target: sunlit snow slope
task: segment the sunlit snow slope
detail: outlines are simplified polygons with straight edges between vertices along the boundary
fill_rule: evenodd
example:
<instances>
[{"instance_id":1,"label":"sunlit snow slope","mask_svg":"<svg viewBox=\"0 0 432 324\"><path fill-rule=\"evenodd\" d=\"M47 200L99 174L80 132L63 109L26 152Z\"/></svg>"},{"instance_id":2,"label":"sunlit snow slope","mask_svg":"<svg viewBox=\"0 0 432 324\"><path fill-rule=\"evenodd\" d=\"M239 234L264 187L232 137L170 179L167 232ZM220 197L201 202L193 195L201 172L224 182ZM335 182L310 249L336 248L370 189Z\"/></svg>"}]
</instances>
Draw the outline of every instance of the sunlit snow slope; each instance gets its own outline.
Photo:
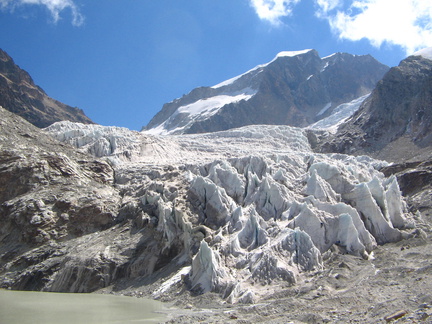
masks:
<instances>
[{"instance_id":1,"label":"sunlit snow slope","mask_svg":"<svg viewBox=\"0 0 432 324\"><path fill-rule=\"evenodd\" d=\"M332 112L330 116L324 118L313 124L308 127L310 129L327 130L333 133L337 131L338 126L348 119L350 117L358 110L360 106L363 102L370 94L365 94L367 95L362 96L351 101L352 102L342 104L336 107Z\"/></svg>"}]
</instances>

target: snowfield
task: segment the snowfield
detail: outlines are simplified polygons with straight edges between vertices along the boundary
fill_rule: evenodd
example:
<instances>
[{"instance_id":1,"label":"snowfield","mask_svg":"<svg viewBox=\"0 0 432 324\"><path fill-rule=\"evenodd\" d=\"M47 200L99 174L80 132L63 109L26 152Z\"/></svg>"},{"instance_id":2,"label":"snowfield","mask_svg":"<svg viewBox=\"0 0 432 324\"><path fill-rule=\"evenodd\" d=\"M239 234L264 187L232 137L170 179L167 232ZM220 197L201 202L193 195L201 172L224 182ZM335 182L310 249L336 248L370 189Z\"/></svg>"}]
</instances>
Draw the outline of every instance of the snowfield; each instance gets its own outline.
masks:
<instances>
[{"instance_id":1,"label":"snowfield","mask_svg":"<svg viewBox=\"0 0 432 324\"><path fill-rule=\"evenodd\" d=\"M342 104L336 107L332 112L330 116L326 117L307 127L308 129L326 130L330 132L335 133L340 125L355 113L363 102L370 94L365 95L355 99L350 102ZM323 114L331 105L331 103L329 103L318 114L319 115Z\"/></svg>"},{"instance_id":2,"label":"snowfield","mask_svg":"<svg viewBox=\"0 0 432 324\"><path fill-rule=\"evenodd\" d=\"M364 156L359 157L337 154L316 154L311 149L304 129L285 126L250 126L221 132L194 135L158 136L118 128L60 122L45 129L49 134L86 152L107 159L116 167L116 184L123 193L123 204L142 209L143 224L154 224L163 235L163 247L181 252L174 260L182 270L176 273L155 293L159 296L177 287L180 281L195 293L215 292L230 302L254 303L265 295L264 286L277 283L296 284L305 273L324 269L323 258L330 253L348 253L368 259L377 245L401 240L413 225L395 177L386 178L378 170L387 164Z\"/></svg>"}]
</instances>

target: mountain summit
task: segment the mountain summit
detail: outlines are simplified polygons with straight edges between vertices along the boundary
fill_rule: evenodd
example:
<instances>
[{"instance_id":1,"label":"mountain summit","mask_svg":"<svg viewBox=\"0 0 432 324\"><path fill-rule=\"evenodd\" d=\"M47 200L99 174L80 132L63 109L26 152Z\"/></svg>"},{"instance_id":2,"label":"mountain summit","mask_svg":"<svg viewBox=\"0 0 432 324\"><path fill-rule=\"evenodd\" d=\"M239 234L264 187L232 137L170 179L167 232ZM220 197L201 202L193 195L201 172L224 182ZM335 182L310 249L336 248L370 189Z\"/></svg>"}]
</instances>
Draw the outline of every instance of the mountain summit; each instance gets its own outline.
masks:
<instances>
[{"instance_id":1,"label":"mountain summit","mask_svg":"<svg viewBox=\"0 0 432 324\"><path fill-rule=\"evenodd\" d=\"M84 113L81 109L75 108L62 103L50 97L39 87L35 85L30 75L19 67L7 53L0 49L0 106L22 117L38 127L46 127L55 122L65 120L84 123L93 123Z\"/></svg>"},{"instance_id":2,"label":"mountain summit","mask_svg":"<svg viewBox=\"0 0 432 324\"><path fill-rule=\"evenodd\" d=\"M388 70L388 67L380 63L369 55L359 56L343 53L337 53L320 59L318 52L312 49L292 52L281 52L270 62L256 67L243 74L211 87L202 87L192 90L189 94L164 105L162 109L149 123L145 129L152 134L175 134L213 132L254 124L285 125L305 127L329 115L334 108L343 103L349 102L372 91L376 84Z\"/></svg>"}]
</instances>

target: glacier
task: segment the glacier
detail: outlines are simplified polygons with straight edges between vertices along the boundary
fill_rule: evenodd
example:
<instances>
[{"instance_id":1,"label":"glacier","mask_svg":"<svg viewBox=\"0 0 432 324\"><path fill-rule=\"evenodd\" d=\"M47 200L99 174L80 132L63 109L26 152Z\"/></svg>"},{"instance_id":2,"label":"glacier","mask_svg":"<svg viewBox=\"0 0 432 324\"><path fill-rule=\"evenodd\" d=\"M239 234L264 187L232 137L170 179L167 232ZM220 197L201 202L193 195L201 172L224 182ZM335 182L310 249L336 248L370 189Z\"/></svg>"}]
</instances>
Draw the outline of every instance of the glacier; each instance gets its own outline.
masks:
<instances>
[{"instance_id":1,"label":"glacier","mask_svg":"<svg viewBox=\"0 0 432 324\"><path fill-rule=\"evenodd\" d=\"M229 302L254 303L265 295L264 286L281 284L296 285L306 273L324 271L324 259L331 253L348 253L368 260L377 245L400 240L409 235L413 222L405 204L395 177L386 178L379 170L389 163L364 156L352 156L340 154L317 154L311 149L305 129L286 126L255 125L215 133L163 136L117 128L66 122L58 122L45 129L48 134L85 152L106 160L115 167L115 187L122 192L122 206L128 206L129 215L139 227L154 226L160 234L162 249L178 253L170 262L177 263L178 268L153 295L159 297L179 284L198 294L209 292L218 293ZM155 260L143 260L135 271L146 276L153 272Z\"/></svg>"}]
</instances>

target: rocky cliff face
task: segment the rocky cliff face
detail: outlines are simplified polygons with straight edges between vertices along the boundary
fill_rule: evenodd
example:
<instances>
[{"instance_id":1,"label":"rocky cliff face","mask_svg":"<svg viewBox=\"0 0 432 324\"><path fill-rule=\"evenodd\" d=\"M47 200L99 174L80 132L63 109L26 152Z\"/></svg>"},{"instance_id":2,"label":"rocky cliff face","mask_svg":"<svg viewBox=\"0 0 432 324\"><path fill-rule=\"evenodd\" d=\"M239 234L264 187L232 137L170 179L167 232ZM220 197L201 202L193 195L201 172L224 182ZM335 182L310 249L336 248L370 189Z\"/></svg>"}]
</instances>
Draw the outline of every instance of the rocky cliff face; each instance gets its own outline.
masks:
<instances>
[{"instance_id":1,"label":"rocky cliff face","mask_svg":"<svg viewBox=\"0 0 432 324\"><path fill-rule=\"evenodd\" d=\"M0 49L0 105L6 109L19 115L38 127L46 127L57 121L67 120L84 123L93 123L84 113L81 109L71 107L49 97L40 87L36 86L28 73L17 66L9 55Z\"/></svg>"},{"instance_id":2,"label":"rocky cliff face","mask_svg":"<svg viewBox=\"0 0 432 324\"><path fill-rule=\"evenodd\" d=\"M8 274L3 279L3 286L10 286L16 289L31 289L40 290L47 284L49 275L57 271L65 258L68 250L66 242L113 226L116 222L120 197L112 187L114 172L110 165L103 161L96 160L54 140L35 127L16 115L0 108L0 123L1 127L0 138L0 180L1 184L0 193L0 272Z\"/></svg>"},{"instance_id":3,"label":"rocky cliff face","mask_svg":"<svg viewBox=\"0 0 432 324\"><path fill-rule=\"evenodd\" d=\"M371 95L348 121L340 127L337 133L323 144L325 150L349 153L355 152L359 154L365 153L393 161L400 161L412 159L419 160L431 157L432 123L432 60L421 56L411 56L402 61L399 66L392 68L377 85Z\"/></svg>"},{"instance_id":4,"label":"rocky cliff face","mask_svg":"<svg viewBox=\"0 0 432 324\"><path fill-rule=\"evenodd\" d=\"M370 92L388 69L370 56L357 56L340 53L321 59L314 49L297 52L282 52L271 62L257 67L244 74L212 87L204 87L195 89L183 97L165 105L146 127L149 133L158 134L202 133L223 130L253 124L288 125L302 127L309 125L327 116L339 105L353 100Z\"/></svg>"}]
</instances>

